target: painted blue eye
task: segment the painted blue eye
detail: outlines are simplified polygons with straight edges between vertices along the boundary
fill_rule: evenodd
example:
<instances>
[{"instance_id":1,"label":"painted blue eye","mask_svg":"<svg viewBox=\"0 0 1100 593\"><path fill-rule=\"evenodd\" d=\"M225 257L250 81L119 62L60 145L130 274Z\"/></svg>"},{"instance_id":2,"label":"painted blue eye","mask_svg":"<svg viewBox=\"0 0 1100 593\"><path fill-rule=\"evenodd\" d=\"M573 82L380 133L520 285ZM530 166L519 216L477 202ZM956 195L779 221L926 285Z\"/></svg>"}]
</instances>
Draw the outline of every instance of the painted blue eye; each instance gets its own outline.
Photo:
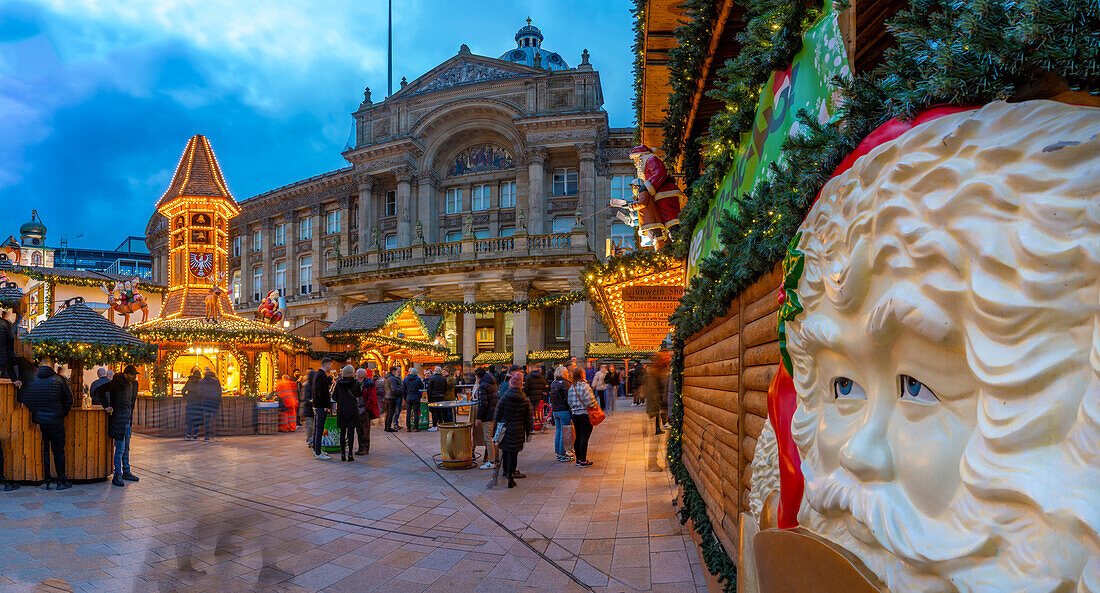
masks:
<instances>
[{"instance_id":1,"label":"painted blue eye","mask_svg":"<svg viewBox=\"0 0 1100 593\"><path fill-rule=\"evenodd\" d=\"M925 385L911 376L905 375L901 375L900 379L901 383L901 399L905 401L910 401L925 404L933 404L938 402L939 400L935 393Z\"/></svg>"},{"instance_id":2,"label":"painted blue eye","mask_svg":"<svg viewBox=\"0 0 1100 593\"><path fill-rule=\"evenodd\" d=\"M866 399L866 394L862 387L849 378L845 377L839 377L834 380L834 395L836 399Z\"/></svg>"}]
</instances>

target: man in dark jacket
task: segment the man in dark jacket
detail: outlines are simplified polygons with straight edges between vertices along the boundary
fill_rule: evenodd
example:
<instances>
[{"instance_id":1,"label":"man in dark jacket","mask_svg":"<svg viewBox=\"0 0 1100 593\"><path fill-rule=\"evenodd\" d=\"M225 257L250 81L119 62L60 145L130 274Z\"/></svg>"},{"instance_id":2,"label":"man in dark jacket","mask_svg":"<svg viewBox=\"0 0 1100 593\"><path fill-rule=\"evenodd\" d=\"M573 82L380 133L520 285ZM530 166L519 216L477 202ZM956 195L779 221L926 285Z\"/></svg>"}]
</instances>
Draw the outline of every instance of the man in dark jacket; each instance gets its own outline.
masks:
<instances>
[{"instance_id":1,"label":"man in dark jacket","mask_svg":"<svg viewBox=\"0 0 1100 593\"><path fill-rule=\"evenodd\" d=\"M21 387L21 383L17 368L17 357L15 351L15 338L16 330L12 323L8 318L9 314L6 309L0 309L0 378L6 378L13 381L17 389Z\"/></svg>"},{"instance_id":2,"label":"man in dark jacket","mask_svg":"<svg viewBox=\"0 0 1100 593\"><path fill-rule=\"evenodd\" d=\"M403 398L402 383L399 374L399 368L396 366L392 366L384 379L384 387L383 391L385 407L385 430L389 432L394 432L399 431L400 403Z\"/></svg>"},{"instance_id":3,"label":"man in dark jacket","mask_svg":"<svg viewBox=\"0 0 1100 593\"><path fill-rule=\"evenodd\" d=\"M492 440L495 429L494 415L499 400L497 384L494 375L480 367L477 371L479 378L477 389L478 406L477 418L481 425L486 448L485 461L479 469L494 469L499 461L499 452Z\"/></svg>"},{"instance_id":4,"label":"man in dark jacket","mask_svg":"<svg viewBox=\"0 0 1100 593\"><path fill-rule=\"evenodd\" d=\"M132 423L132 411L137 397L137 370L133 365L129 365L100 390L100 399L105 402L104 408L108 415L108 437L114 441L114 473L112 484L119 487L125 486L125 481L139 481L131 471L129 461L129 451Z\"/></svg>"},{"instance_id":5,"label":"man in dark jacket","mask_svg":"<svg viewBox=\"0 0 1100 593\"><path fill-rule=\"evenodd\" d=\"M88 392L93 404L104 406L106 401L105 399L101 397L100 391L102 387L110 383L111 380L108 376L108 371L106 367L99 367L97 370L97 378L89 387Z\"/></svg>"},{"instance_id":6,"label":"man in dark jacket","mask_svg":"<svg viewBox=\"0 0 1100 593\"><path fill-rule=\"evenodd\" d=\"M199 389L201 396L204 423L204 441L208 442L213 440L216 430L217 417L221 407L222 391L221 383L211 368L206 367L203 377L199 383Z\"/></svg>"},{"instance_id":7,"label":"man in dark jacket","mask_svg":"<svg viewBox=\"0 0 1100 593\"><path fill-rule=\"evenodd\" d=\"M537 414L541 403L545 398L548 391L548 382L544 373L541 367L536 366L532 372L525 379L524 391L528 398L534 414Z\"/></svg>"},{"instance_id":8,"label":"man in dark jacket","mask_svg":"<svg viewBox=\"0 0 1100 593\"><path fill-rule=\"evenodd\" d=\"M436 366L432 375L427 382L427 397L431 419L431 426L428 431L438 431L438 423L446 421L443 414L443 410L438 408L433 408L429 405L434 402L441 402L446 399L447 383L447 378L443 375L443 368Z\"/></svg>"},{"instance_id":9,"label":"man in dark jacket","mask_svg":"<svg viewBox=\"0 0 1100 593\"><path fill-rule=\"evenodd\" d=\"M317 371L311 369L299 388L299 406L306 435L306 443L308 447L313 448L314 423L315 417L312 405L311 394L312 382Z\"/></svg>"},{"instance_id":10,"label":"man in dark jacket","mask_svg":"<svg viewBox=\"0 0 1100 593\"><path fill-rule=\"evenodd\" d=\"M402 382L402 390L407 407L406 416L407 432L415 432L419 431L420 404L421 392L424 388L424 382L419 376L419 371L415 367L410 369L409 373Z\"/></svg>"},{"instance_id":11,"label":"man in dark jacket","mask_svg":"<svg viewBox=\"0 0 1100 593\"><path fill-rule=\"evenodd\" d=\"M325 421L332 406L331 394L332 380L330 373L333 360L329 358L324 358L321 365L321 369L314 374L310 391L315 419L313 446L315 457L320 460L328 460L332 458L322 451L322 440L324 433Z\"/></svg>"},{"instance_id":12,"label":"man in dark jacket","mask_svg":"<svg viewBox=\"0 0 1100 593\"><path fill-rule=\"evenodd\" d=\"M50 454L52 450L58 490L68 489L72 486L65 475L65 456L64 447L65 439L64 420L74 404L73 394L66 379L55 373L53 359L43 356L32 381L22 396L21 403L31 411L33 422L39 426L43 442L43 459L45 474L44 489L50 489Z\"/></svg>"}]
</instances>

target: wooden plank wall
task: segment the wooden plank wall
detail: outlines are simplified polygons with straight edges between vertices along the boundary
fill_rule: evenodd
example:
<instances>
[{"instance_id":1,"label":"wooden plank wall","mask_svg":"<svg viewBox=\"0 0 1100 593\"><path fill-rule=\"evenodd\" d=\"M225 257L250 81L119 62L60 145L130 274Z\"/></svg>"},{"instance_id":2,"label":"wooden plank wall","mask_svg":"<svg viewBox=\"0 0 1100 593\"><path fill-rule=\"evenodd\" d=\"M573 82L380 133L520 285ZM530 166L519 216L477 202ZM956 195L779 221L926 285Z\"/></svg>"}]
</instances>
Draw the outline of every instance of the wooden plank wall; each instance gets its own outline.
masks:
<instances>
[{"instance_id":1,"label":"wooden plank wall","mask_svg":"<svg viewBox=\"0 0 1100 593\"><path fill-rule=\"evenodd\" d=\"M720 540L736 562L740 513L748 510L748 495L751 461L757 439L767 419L766 392L780 365L777 332L778 292L782 277L781 265L734 298L726 316L718 319L685 342L683 388L684 419L683 460L707 504L709 514Z\"/></svg>"},{"instance_id":2,"label":"wooden plank wall","mask_svg":"<svg viewBox=\"0 0 1100 593\"><path fill-rule=\"evenodd\" d=\"M183 437L186 432L186 406L182 397L155 398L140 395L135 403L133 425L133 432L158 437ZM216 436L235 436L256 434L256 401L249 398L237 397L223 397L217 419Z\"/></svg>"},{"instance_id":3,"label":"wooden plank wall","mask_svg":"<svg viewBox=\"0 0 1100 593\"><path fill-rule=\"evenodd\" d=\"M20 481L41 481L44 477L41 432L31 421L30 411L16 401L14 386L6 380L0 380L0 447L3 447L4 459L3 475L5 479ZM65 420L65 436L66 476L73 480L89 480L106 478L112 470L113 441L108 439L106 433L106 415L102 408L97 406L87 409L73 408Z\"/></svg>"}]
</instances>

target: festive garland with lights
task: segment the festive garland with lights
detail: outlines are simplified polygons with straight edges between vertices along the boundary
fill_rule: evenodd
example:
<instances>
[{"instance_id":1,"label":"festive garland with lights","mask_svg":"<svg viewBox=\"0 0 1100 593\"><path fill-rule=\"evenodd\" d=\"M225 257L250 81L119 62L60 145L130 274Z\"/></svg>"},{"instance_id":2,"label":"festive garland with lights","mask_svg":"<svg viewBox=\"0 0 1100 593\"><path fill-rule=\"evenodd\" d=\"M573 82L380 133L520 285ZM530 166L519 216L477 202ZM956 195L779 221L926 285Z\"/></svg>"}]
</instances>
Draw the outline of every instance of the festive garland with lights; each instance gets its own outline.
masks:
<instances>
[{"instance_id":1,"label":"festive garland with lights","mask_svg":"<svg viewBox=\"0 0 1100 593\"><path fill-rule=\"evenodd\" d=\"M412 340L372 333L365 334L356 330L325 332L326 340L335 343L353 343L362 342L381 345L387 345L425 352L449 353L449 347L424 341Z\"/></svg>"},{"instance_id":2,"label":"festive garland with lights","mask_svg":"<svg viewBox=\"0 0 1100 593\"><path fill-rule=\"evenodd\" d=\"M641 144L641 127L644 117L642 110L643 77L645 68L645 22L646 0L633 0L634 5L631 11L635 25L633 50L634 54L633 72L634 78L634 97L632 101L632 107L635 113L635 121L634 144Z\"/></svg>"},{"instance_id":3,"label":"festive garland with lights","mask_svg":"<svg viewBox=\"0 0 1100 593\"><path fill-rule=\"evenodd\" d=\"M514 360L513 352L484 352L475 355L472 360L472 364L477 365L505 364L510 363Z\"/></svg>"},{"instance_id":4,"label":"festive garland with lights","mask_svg":"<svg viewBox=\"0 0 1100 593\"><path fill-rule=\"evenodd\" d=\"M100 287L104 284L110 284L116 282L124 282L127 280L114 278L107 276L100 278L92 278L72 276L61 273L53 273L40 271L26 266L14 265L11 271L15 274L19 274L38 281L72 286L87 287ZM168 287L156 284L146 284L144 280L139 277L139 292L145 292L163 294L168 293Z\"/></svg>"},{"instance_id":5,"label":"festive garland with lights","mask_svg":"<svg viewBox=\"0 0 1100 593\"><path fill-rule=\"evenodd\" d=\"M146 341L153 342L209 343L228 344L269 344L290 352L307 353L309 346L309 341L282 331L274 327L241 318L223 318L214 323L209 323L201 318L176 318L174 319L158 319L129 328L132 334Z\"/></svg>"},{"instance_id":6,"label":"festive garland with lights","mask_svg":"<svg viewBox=\"0 0 1100 593\"><path fill-rule=\"evenodd\" d=\"M586 358L603 358L626 359L645 359L650 357L655 354L658 350L638 350L629 348L622 348L613 343L587 343L585 353Z\"/></svg>"},{"instance_id":7,"label":"festive garland with lights","mask_svg":"<svg viewBox=\"0 0 1100 593\"><path fill-rule=\"evenodd\" d=\"M572 292L548 295L534 299L514 301L501 301L482 303L466 303L459 301L436 301L420 299L407 299L409 303L416 307L420 307L429 311L451 313L480 313L515 312L567 306L587 299L584 291Z\"/></svg>"},{"instance_id":8,"label":"festive garland with lights","mask_svg":"<svg viewBox=\"0 0 1100 593\"><path fill-rule=\"evenodd\" d=\"M666 270L671 267L681 265L679 261L662 252L655 251L651 249L642 249L615 256L613 256L602 262L592 262L582 270L582 279L587 291L598 294L601 281L605 284L614 279L625 280L638 275L646 275ZM620 339L618 327L611 312L602 298L593 297L589 299L603 323L615 341Z\"/></svg>"},{"instance_id":9,"label":"festive garland with lights","mask_svg":"<svg viewBox=\"0 0 1100 593\"><path fill-rule=\"evenodd\" d=\"M154 398L161 399L168 397L169 386L171 379L171 369L173 368L175 361L182 352L178 350L173 350L165 353L163 359L153 366L150 379L151 392Z\"/></svg>"},{"instance_id":10,"label":"festive garland with lights","mask_svg":"<svg viewBox=\"0 0 1100 593\"><path fill-rule=\"evenodd\" d=\"M536 363L558 361L564 361L570 358L570 353L568 349L557 349L553 350L529 351L527 358L528 363Z\"/></svg>"},{"instance_id":11,"label":"festive garland with lights","mask_svg":"<svg viewBox=\"0 0 1100 593\"><path fill-rule=\"evenodd\" d=\"M1100 93L1100 48L1093 37L1100 28L1100 6L1085 0L1055 0L1051 2L995 0L914 0L890 22L896 45L886 51L876 71L834 83L843 100L834 120L821 125L812 114L799 113L800 135L784 141L781 159L751 193L736 197L737 214L724 213L719 222L721 248L705 257L672 319L676 327L672 373L675 395L667 453L671 472L683 489L682 523L691 520L702 539L702 554L708 569L722 581L727 592L735 587L736 569L716 537L701 495L681 460L683 341L726 313L731 300L781 261L816 195L838 165L869 132L891 118L908 119L935 104L984 104L990 101L1051 95L1056 89ZM675 33L683 49L670 52L670 93L665 128L665 152L674 158L684 151L682 164L689 183L689 201L680 215L681 224L667 250L676 257L686 257L692 236L740 147L741 137L753 124L761 90L774 70L787 67L801 47L802 36L821 13L819 8L788 0L747 0L748 23L738 38L741 50L718 71L719 81L709 95L725 102L726 109L711 119L702 157L702 174L696 179L698 151L682 144L683 128L701 69L701 56L708 52L715 1L687 0L687 21Z\"/></svg>"},{"instance_id":12,"label":"festive garland with lights","mask_svg":"<svg viewBox=\"0 0 1100 593\"><path fill-rule=\"evenodd\" d=\"M48 356L56 361L79 360L87 366L108 364L122 362L138 364L153 361L157 356L157 346L152 344L128 345L111 344L98 342L81 343L53 338L36 339L28 337L26 341L32 345L36 357Z\"/></svg>"}]
</instances>

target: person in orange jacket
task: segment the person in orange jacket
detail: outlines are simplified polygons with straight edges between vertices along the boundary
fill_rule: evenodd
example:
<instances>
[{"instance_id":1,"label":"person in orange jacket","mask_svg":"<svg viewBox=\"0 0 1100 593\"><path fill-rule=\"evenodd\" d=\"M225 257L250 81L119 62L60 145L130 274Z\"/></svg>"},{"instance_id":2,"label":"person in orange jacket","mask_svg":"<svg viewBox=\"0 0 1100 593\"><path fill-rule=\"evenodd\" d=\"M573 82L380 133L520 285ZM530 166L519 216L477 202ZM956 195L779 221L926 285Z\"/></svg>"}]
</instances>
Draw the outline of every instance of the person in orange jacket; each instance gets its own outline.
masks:
<instances>
[{"instance_id":1,"label":"person in orange jacket","mask_svg":"<svg viewBox=\"0 0 1100 593\"><path fill-rule=\"evenodd\" d=\"M276 397L280 403L279 432L292 432L296 431L297 425L297 410L298 406L297 385L288 375L284 374L281 379L276 384Z\"/></svg>"}]
</instances>

